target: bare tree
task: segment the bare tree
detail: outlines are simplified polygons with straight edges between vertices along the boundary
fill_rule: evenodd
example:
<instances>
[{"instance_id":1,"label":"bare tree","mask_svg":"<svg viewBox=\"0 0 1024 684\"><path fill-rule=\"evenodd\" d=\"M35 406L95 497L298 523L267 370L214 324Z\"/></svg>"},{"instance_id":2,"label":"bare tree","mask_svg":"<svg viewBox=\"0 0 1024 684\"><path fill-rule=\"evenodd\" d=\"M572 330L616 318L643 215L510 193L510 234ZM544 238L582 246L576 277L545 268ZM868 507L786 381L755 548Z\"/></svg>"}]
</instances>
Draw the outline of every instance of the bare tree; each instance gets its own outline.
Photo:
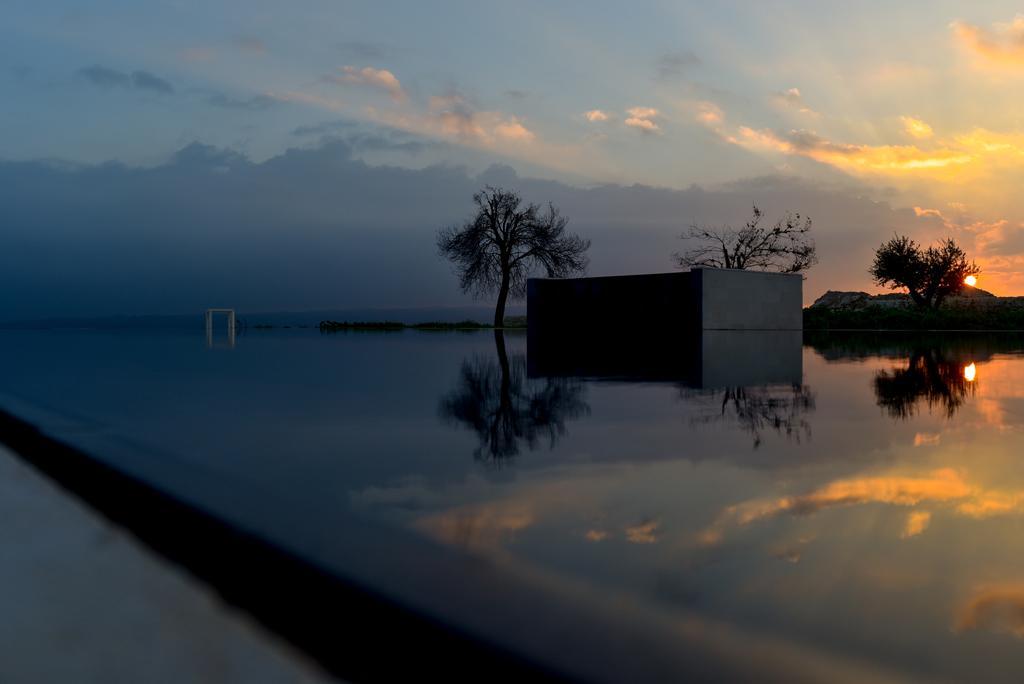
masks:
<instances>
[{"instance_id":1,"label":"bare tree","mask_svg":"<svg viewBox=\"0 0 1024 684\"><path fill-rule=\"evenodd\" d=\"M566 231L567 219L551 204L543 212L537 204L524 205L519 195L514 192L488 186L472 196L477 208L476 215L461 227L442 228L437 235L438 253L454 262L462 290L477 296L497 294L494 322L495 327L503 326L507 297L519 298L525 295L527 277L533 272L542 271L549 277L563 277L585 271L587 261L585 254L591 242Z\"/></svg>"},{"instance_id":2,"label":"bare tree","mask_svg":"<svg viewBox=\"0 0 1024 684\"><path fill-rule=\"evenodd\" d=\"M772 226L761 226L763 212L755 205L752 218L739 230L729 226L715 227L694 224L680 237L684 240L696 242L695 246L682 253L676 252L673 256L680 268L704 266L709 267L797 273L808 269L817 262L816 247L809 235L812 223L810 218L788 213Z\"/></svg>"},{"instance_id":3,"label":"bare tree","mask_svg":"<svg viewBox=\"0 0 1024 684\"><path fill-rule=\"evenodd\" d=\"M585 399L585 388L582 382L568 378L548 378L543 383L528 379L525 354L508 355L503 330L494 330L496 359L481 357L463 360L458 388L441 399L440 414L447 422L469 428L478 435L479 445L474 453L476 458L500 466L519 453L522 444L532 451L545 439L552 450L566 431L566 423L589 414L590 408Z\"/></svg>"}]
</instances>

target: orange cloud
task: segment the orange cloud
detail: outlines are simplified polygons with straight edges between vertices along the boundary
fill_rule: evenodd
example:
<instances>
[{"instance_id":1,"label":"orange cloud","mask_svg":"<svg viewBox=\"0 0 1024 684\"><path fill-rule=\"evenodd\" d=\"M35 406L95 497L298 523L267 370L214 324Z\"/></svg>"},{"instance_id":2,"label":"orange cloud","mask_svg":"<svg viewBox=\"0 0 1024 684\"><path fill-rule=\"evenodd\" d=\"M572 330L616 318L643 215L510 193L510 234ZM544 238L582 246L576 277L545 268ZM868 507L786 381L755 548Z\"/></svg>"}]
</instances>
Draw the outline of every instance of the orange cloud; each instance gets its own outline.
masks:
<instances>
[{"instance_id":1,"label":"orange cloud","mask_svg":"<svg viewBox=\"0 0 1024 684\"><path fill-rule=\"evenodd\" d=\"M986 629L999 633L1007 633L1020 638L1024 638L1024 586L1014 584L979 588L955 613L953 629L958 632Z\"/></svg>"},{"instance_id":2,"label":"orange cloud","mask_svg":"<svg viewBox=\"0 0 1024 684\"><path fill-rule=\"evenodd\" d=\"M433 538L444 543L473 550L492 550L501 546L503 542L534 523L535 516L531 508L521 505L511 504L492 504L465 507L432 515L417 522L416 527Z\"/></svg>"},{"instance_id":3,"label":"orange cloud","mask_svg":"<svg viewBox=\"0 0 1024 684\"><path fill-rule=\"evenodd\" d=\"M333 83L361 85L385 91L397 102L403 102L406 98L406 94L396 76L388 70L365 67L361 69L351 66L344 66L339 69L340 73L325 78Z\"/></svg>"},{"instance_id":4,"label":"orange cloud","mask_svg":"<svg viewBox=\"0 0 1024 684\"><path fill-rule=\"evenodd\" d=\"M703 101L696 104L696 117L698 121L706 125L714 125L721 124L724 120L724 113L714 102Z\"/></svg>"},{"instance_id":5,"label":"orange cloud","mask_svg":"<svg viewBox=\"0 0 1024 684\"><path fill-rule=\"evenodd\" d=\"M900 119L904 127L904 132L912 137L919 139L923 139L930 138L933 134L933 128L928 124L920 119L908 116L901 116Z\"/></svg>"},{"instance_id":6,"label":"orange cloud","mask_svg":"<svg viewBox=\"0 0 1024 684\"><path fill-rule=\"evenodd\" d=\"M638 544L649 544L657 542L656 532L660 523L656 520L649 520L625 529L627 541Z\"/></svg>"},{"instance_id":7,"label":"orange cloud","mask_svg":"<svg viewBox=\"0 0 1024 684\"><path fill-rule=\"evenodd\" d=\"M644 133L661 133L660 126L653 120L661 116L658 109L647 107L634 107L627 110L628 117L624 122L626 126L632 127L637 129Z\"/></svg>"},{"instance_id":8,"label":"orange cloud","mask_svg":"<svg viewBox=\"0 0 1024 684\"><path fill-rule=\"evenodd\" d=\"M907 538L919 535L928 527L931 519L931 513L926 511L912 511L907 517L901 537Z\"/></svg>"},{"instance_id":9,"label":"orange cloud","mask_svg":"<svg viewBox=\"0 0 1024 684\"><path fill-rule=\"evenodd\" d=\"M900 173L915 171L939 170L966 164L973 160L974 156L966 151L946 148L927 150L908 145L886 145L876 146L833 142L809 131L795 130L783 135L767 129L757 130L742 125L738 130L738 135L727 137L728 141L743 147L765 149L810 158L852 172Z\"/></svg>"},{"instance_id":10,"label":"orange cloud","mask_svg":"<svg viewBox=\"0 0 1024 684\"><path fill-rule=\"evenodd\" d=\"M598 109L586 111L583 116L590 122L604 122L609 120L609 115L603 111Z\"/></svg>"},{"instance_id":11,"label":"orange cloud","mask_svg":"<svg viewBox=\"0 0 1024 684\"><path fill-rule=\"evenodd\" d=\"M1024 64L1024 15L1017 14L1011 22L997 22L989 29L961 21L953 21L950 26L958 42L971 53L993 63L1015 65Z\"/></svg>"}]
</instances>

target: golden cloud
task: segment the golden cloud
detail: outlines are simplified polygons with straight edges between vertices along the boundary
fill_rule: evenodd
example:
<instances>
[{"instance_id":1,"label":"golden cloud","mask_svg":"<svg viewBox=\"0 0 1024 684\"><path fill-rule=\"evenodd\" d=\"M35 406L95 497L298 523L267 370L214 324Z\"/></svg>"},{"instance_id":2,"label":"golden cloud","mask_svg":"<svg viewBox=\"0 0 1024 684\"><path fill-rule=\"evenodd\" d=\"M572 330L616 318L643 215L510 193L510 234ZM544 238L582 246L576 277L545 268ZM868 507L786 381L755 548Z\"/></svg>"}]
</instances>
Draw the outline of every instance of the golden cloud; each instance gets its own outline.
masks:
<instances>
[{"instance_id":1,"label":"golden cloud","mask_svg":"<svg viewBox=\"0 0 1024 684\"><path fill-rule=\"evenodd\" d=\"M905 134L918 139L924 139L932 137L933 133L932 127L921 119L909 116L901 116L900 119L903 125Z\"/></svg>"},{"instance_id":2,"label":"golden cloud","mask_svg":"<svg viewBox=\"0 0 1024 684\"><path fill-rule=\"evenodd\" d=\"M876 146L833 142L809 131L793 130L786 134L780 134L768 129L756 130L746 126L740 126L737 135L725 138L730 142L748 148L761 149L802 156L852 172L899 173L944 169L969 163L975 158L970 152L945 147L929 150L910 145L884 145Z\"/></svg>"},{"instance_id":3,"label":"golden cloud","mask_svg":"<svg viewBox=\"0 0 1024 684\"><path fill-rule=\"evenodd\" d=\"M931 513L927 511L912 511L907 517L901 536L903 538L907 538L919 535L928 527L931 519Z\"/></svg>"},{"instance_id":4,"label":"golden cloud","mask_svg":"<svg viewBox=\"0 0 1024 684\"><path fill-rule=\"evenodd\" d=\"M997 22L989 29L961 21L954 21L950 25L956 39L965 49L991 63L1015 65L1024 64L1024 15L1018 14L1009 22Z\"/></svg>"},{"instance_id":5,"label":"golden cloud","mask_svg":"<svg viewBox=\"0 0 1024 684\"><path fill-rule=\"evenodd\" d=\"M608 121L610 117L606 112L598 109L586 111L583 116L590 122L595 123Z\"/></svg>"}]
</instances>

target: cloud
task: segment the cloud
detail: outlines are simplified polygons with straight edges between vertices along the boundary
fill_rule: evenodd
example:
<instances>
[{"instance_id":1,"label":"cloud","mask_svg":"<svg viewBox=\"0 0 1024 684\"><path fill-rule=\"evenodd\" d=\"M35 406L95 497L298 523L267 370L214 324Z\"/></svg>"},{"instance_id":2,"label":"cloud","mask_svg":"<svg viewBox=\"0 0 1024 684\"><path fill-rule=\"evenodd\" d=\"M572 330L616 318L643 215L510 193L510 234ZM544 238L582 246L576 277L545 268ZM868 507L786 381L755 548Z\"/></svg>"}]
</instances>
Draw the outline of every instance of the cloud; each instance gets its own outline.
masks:
<instances>
[{"instance_id":1,"label":"cloud","mask_svg":"<svg viewBox=\"0 0 1024 684\"><path fill-rule=\"evenodd\" d=\"M94 85L103 88L111 88L115 87L129 89L153 91L162 94L171 94L175 92L174 87L167 81L149 72L139 70L129 73L122 72L98 65L82 68L77 72L79 76Z\"/></svg>"},{"instance_id":2,"label":"cloud","mask_svg":"<svg viewBox=\"0 0 1024 684\"><path fill-rule=\"evenodd\" d=\"M975 160L975 154L969 149L950 147L941 147L934 149L924 149L910 145L873 145L836 143L807 130L792 130L785 134L766 129L757 130L746 126L740 126L735 135L728 135L725 139L734 144L751 149L767 150L806 157L854 173L884 173L893 174L939 170L963 166Z\"/></svg>"},{"instance_id":3,"label":"cloud","mask_svg":"<svg viewBox=\"0 0 1024 684\"><path fill-rule=\"evenodd\" d=\"M661 115L658 109L647 107L632 107L627 110L628 118L624 120L625 125L637 129L646 134L660 133L661 129L654 119L658 118Z\"/></svg>"},{"instance_id":4,"label":"cloud","mask_svg":"<svg viewBox=\"0 0 1024 684\"><path fill-rule=\"evenodd\" d=\"M915 447L928 446L936 446L940 444L941 440L941 434L935 433L915 433L913 444Z\"/></svg>"},{"instance_id":5,"label":"cloud","mask_svg":"<svg viewBox=\"0 0 1024 684\"><path fill-rule=\"evenodd\" d=\"M609 120L609 115L605 112L599 109L594 109L586 112L582 115L590 122L605 122Z\"/></svg>"},{"instance_id":6,"label":"cloud","mask_svg":"<svg viewBox=\"0 0 1024 684\"><path fill-rule=\"evenodd\" d=\"M215 93L207 97L206 102L212 106L226 109L256 111L264 111L273 107L281 103L281 99L269 94L259 94L248 97L238 98L222 93Z\"/></svg>"},{"instance_id":7,"label":"cloud","mask_svg":"<svg viewBox=\"0 0 1024 684\"><path fill-rule=\"evenodd\" d=\"M625 529L626 538L628 542L636 544L651 544L657 542L658 538L656 533L659 527L659 522L656 520L646 520L636 525L630 526Z\"/></svg>"},{"instance_id":8,"label":"cloud","mask_svg":"<svg viewBox=\"0 0 1024 684\"><path fill-rule=\"evenodd\" d=\"M437 146L460 142L441 137L435 111L411 120L402 120L408 138L383 126L335 119L296 128L296 141L342 136L345 140L292 149L257 163L230 151L192 144L164 163L141 169L120 164L78 165L0 161L0 320L65 316L182 313L204 309L211 300L229 301L241 311L467 305L444 262L435 258L434 228L466 219L473 193L492 178L449 165L413 169L372 165L355 153L428 154ZM678 242L680 215L699 223L736 223L748 219L751 201L773 214L792 208L812 217L832 216L814 226L822 264L810 272L804 289L810 299L827 288L857 289L875 246L915 218L912 210L896 210L853 193L790 178L749 179L721 187L673 189L607 184L586 188L519 175L514 186L531 201L555 203L571 220L573 229L591 240L591 274L665 271ZM545 142L504 141L486 128L506 115L465 112L488 137L479 158L508 160L504 152ZM379 267L381 263L401 264L402 277ZM1007 272L1024 268L1006 263Z\"/></svg>"},{"instance_id":9,"label":"cloud","mask_svg":"<svg viewBox=\"0 0 1024 684\"><path fill-rule=\"evenodd\" d=\"M933 133L932 127L921 119L908 116L901 116L900 119L903 125L905 134L918 139L924 139L932 137Z\"/></svg>"},{"instance_id":10,"label":"cloud","mask_svg":"<svg viewBox=\"0 0 1024 684\"><path fill-rule=\"evenodd\" d=\"M955 632L962 632L983 629L998 633L1006 633L1019 638L1024 638L1024 586L1012 584L979 588L956 612L953 627Z\"/></svg>"},{"instance_id":11,"label":"cloud","mask_svg":"<svg viewBox=\"0 0 1024 684\"><path fill-rule=\"evenodd\" d=\"M961 46L973 54L991 63L1001 65L1017 65L1024 64L1024 15L1018 14L1009 22L997 22L989 29L958 20L950 24L953 34Z\"/></svg>"},{"instance_id":12,"label":"cloud","mask_svg":"<svg viewBox=\"0 0 1024 684\"><path fill-rule=\"evenodd\" d=\"M682 75L687 71L701 64L701 60L692 52L687 50L678 52L666 53L658 57L657 64L657 74L659 79L666 80L677 78Z\"/></svg>"},{"instance_id":13,"label":"cloud","mask_svg":"<svg viewBox=\"0 0 1024 684\"><path fill-rule=\"evenodd\" d=\"M706 125L712 127L724 123L724 113L720 107L714 103L709 101L701 101L696 104L696 120Z\"/></svg>"},{"instance_id":14,"label":"cloud","mask_svg":"<svg viewBox=\"0 0 1024 684\"><path fill-rule=\"evenodd\" d=\"M901 536L903 538L908 538L919 535L926 530L929 525L931 518L931 513L927 511L912 511L907 516Z\"/></svg>"},{"instance_id":15,"label":"cloud","mask_svg":"<svg viewBox=\"0 0 1024 684\"><path fill-rule=\"evenodd\" d=\"M394 101L401 102L405 100L407 96L396 76L388 70L369 67L358 68L353 66L344 66L339 69L340 73L324 77L332 83L358 85L381 90L389 94Z\"/></svg>"},{"instance_id":16,"label":"cloud","mask_svg":"<svg viewBox=\"0 0 1024 684\"><path fill-rule=\"evenodd\" d=\"M776 103L803 114L815 117L820 115L808 106L804 100L800 90L796 86L773 94L773 98Z\"/></svg>"},{"instance_id":17,"label":"cloud","mask_svg":"<svg viewBox=\"0 0 1024 684\"><path fill-rule=\"evenodd\" d=\"M952 469L940 469L919 477L893 476L868 477L834 481L807 494L762 500L753 500L726 507L711 526L698 535L702 544L712 544L720 542L729 527L741 527L783 514L806 516L831 508L868 503L884 503L892 505L912 506L924 501L942 502L966 498L975 493L975 488L968 484L958 472Z\"/></svg>"}]
</instances>

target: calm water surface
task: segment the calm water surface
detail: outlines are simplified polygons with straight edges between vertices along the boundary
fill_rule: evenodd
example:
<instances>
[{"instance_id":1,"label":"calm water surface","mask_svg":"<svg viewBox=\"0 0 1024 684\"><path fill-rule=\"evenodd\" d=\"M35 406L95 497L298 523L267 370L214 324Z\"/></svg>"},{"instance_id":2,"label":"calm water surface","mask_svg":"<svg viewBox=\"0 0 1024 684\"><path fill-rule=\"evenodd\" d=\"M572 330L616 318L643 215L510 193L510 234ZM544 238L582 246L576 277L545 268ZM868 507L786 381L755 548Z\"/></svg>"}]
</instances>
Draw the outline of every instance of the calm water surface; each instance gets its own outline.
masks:
<instances>
[{"instance_id":1,"label":"calm water surface","mask_svg":"<svg viewBox=\"0 0 1024 684\"><path fill-rule=\"evenodd\" d=\"M267 493L267 514L296 505L342 511L406 530L521 573L570 584L596 601L620 602L722 638L780 654L778 662L888 675L896 679L1021 680L1024 667L1024 339L1013 336L861 336L711 335L668 359L606 349L598 335L578 354L547 356L518 334L405 332L322 335L310 330L248 331L232 347L207 348L203 335L165 332L15 331L0 333L0 405L37 408L67 425L67 434L112 435L153 456L171 476L179 463Z\"/></svg>"}]
</instances>

